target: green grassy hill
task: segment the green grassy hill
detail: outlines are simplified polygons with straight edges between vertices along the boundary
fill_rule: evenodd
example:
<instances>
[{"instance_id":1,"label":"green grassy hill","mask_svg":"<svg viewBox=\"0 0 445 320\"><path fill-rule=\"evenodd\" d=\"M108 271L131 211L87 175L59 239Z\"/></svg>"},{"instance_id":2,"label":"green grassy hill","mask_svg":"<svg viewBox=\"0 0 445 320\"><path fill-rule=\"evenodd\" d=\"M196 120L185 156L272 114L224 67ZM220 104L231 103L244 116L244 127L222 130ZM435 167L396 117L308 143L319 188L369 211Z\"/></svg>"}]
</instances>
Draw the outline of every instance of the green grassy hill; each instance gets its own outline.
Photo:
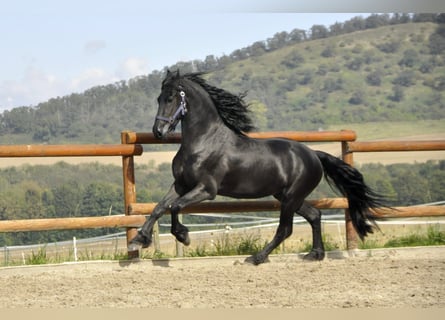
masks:
<instances>
[{"instance_id":1,"label":"green grassy hill","mask_svg":"<svg viewBox=\"0 0 445 320\"><path fill-rule=\"evenodd\" d=\"M253 45L241 55L233 54L229 57L214 58L213 64L202 61L175 64L171 69L180 68L182 72L201 70L208 71L207 77L210 83L236 93L248 91L248 98L258 130L312 130L327 129L339 126L347 129L349 124L423 121L428 120L441 121L445 115L445 57L443 53L445 46L445 25L431 22L409 22L378 27L339 35L304 41L291 41L277 48L269 49L263 41L259 50ZM156 100L166 69L148 75L113 84L94 87L82 93L51 99L33 108L23 106L0 114L0 144L32 143L119 143L121 130L150 131L157 107ZM389 136L391 127L387 126Z\"/></svg>"},{"instance_id":2,"label":"green grassy hill","mask_svg":"<svg viewBox=\"0 0 445 320\"><path fill-rule=\"evenodd\" d=\"M430 55L429 40L438 25L430 23L415 24L411 23L355 32L344 35L295 44L279 50L232 64L223 70L217 71L209 77L218 80L221 86L240 91L249 90L249 99L255 102L253 106L261 129L303 129L308 130L326 127L333 124L342 124L380 121L408 121L424 119L436 119L445 117L444 88L445 68L443 55Z\"/></svg>"}]
</instances>

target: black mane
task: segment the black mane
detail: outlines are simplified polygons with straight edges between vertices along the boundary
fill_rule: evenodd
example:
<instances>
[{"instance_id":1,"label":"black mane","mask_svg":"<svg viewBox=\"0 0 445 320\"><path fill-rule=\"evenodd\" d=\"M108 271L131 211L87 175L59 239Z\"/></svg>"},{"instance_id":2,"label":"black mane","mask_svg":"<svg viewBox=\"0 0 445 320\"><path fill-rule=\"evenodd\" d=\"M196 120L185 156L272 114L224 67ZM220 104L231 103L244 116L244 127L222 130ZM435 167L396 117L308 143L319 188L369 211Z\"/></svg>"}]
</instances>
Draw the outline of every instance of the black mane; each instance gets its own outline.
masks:
<instances>
[{"instance_id":1,"label":"black mane","mask_svg":"<svg viewBox=\"0 0 445 320\"><path fill-rule=\"evenodd\" d=\"M247 133L255 129L251 119L248 114L249 113L248 106L244 101L246 93L235 95L225 90L208 84L202 77L203 73L190 73L179 76L179 72L175 73L169 73L162 83L163 88L169 85L171 80L177 80L181 78L187 79L201 86L210 96L222 120L230 129L239 134ZM176 76L171 77L172 74L176 74Z\"/></svg>"}]
</instances>

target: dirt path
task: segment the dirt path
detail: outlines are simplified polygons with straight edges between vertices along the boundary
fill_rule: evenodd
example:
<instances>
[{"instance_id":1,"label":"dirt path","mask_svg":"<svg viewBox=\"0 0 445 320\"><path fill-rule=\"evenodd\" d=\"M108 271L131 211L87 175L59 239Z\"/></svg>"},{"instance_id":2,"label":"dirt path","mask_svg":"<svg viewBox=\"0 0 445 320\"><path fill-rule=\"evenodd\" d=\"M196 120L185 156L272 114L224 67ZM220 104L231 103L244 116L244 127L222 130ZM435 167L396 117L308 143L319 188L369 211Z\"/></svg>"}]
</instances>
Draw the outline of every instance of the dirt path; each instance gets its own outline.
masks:
<instances>
[{"instance_id":1,"label":"dirt path","mask_svg":"<svg viewBox=\"0 0 445 320\"><path fill-rule=\"evenodd\" d=\"M191 259L147 260L136 262L91 262L45 266L0 268L0 307L160 307L183 308L239 308L312 307L333 308L368 307L419 307L445 307L445 247L357 251L355 257L350 257L344 252L334 252L322 262L304 262L296 255L273 255L270 262L256 267L243 264L244 257L195 258Z\"/></svg>"}]
</instances>

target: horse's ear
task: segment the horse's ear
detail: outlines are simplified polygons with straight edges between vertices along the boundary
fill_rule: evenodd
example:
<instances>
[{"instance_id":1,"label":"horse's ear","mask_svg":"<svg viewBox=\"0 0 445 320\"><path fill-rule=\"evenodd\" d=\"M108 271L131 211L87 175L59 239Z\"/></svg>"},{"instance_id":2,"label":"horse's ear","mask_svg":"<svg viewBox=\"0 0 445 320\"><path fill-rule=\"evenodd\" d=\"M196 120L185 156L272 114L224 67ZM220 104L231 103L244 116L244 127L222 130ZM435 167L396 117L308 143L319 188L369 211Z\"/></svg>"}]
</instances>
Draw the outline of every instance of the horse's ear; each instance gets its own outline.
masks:
<instances>
[{"instance_id":1,"label":"horse's ear","mask_svg":"<svg viewBox=\"0 0 445 320\"><path fill-rule=\"evenodd\" d=\"M166 77L167 75L167 77L171 76L171 72L170 69L167 69Z\"/></svg>"},{"instance_id":2,"label":"horse's ear","mask_svg":"<svg viewBox=\"0 0 445 320\"><path fill-rule=\"evenodd\" d=\"M176 72L176 77L179 78L180 76L179 68Z\"/></svg>"}]
</instances>

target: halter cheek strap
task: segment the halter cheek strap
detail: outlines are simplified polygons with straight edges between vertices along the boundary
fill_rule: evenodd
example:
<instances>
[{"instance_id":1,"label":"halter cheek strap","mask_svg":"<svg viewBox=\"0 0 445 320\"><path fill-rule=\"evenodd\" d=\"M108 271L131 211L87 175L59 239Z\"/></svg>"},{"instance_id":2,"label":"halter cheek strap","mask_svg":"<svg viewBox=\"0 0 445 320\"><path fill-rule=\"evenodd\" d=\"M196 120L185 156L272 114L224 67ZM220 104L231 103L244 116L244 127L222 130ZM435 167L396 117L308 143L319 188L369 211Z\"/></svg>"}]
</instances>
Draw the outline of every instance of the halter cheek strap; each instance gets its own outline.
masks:
<instances>
[{"instance_id":1,"label":"halter cheek strap","mask_svg":"<svg viewBox=\"0 0 445 320\"><path fill-rule=\"evenodd\" d=\"M185 93L184 91L180 91L181 100L180 104L175 112L171 117L157 116L156 117L157 120L160 120L168 122L171 124L173 124L179 117L180 116L185 116L187 112L185 97Z\"/></svg>"}]
</instances>

